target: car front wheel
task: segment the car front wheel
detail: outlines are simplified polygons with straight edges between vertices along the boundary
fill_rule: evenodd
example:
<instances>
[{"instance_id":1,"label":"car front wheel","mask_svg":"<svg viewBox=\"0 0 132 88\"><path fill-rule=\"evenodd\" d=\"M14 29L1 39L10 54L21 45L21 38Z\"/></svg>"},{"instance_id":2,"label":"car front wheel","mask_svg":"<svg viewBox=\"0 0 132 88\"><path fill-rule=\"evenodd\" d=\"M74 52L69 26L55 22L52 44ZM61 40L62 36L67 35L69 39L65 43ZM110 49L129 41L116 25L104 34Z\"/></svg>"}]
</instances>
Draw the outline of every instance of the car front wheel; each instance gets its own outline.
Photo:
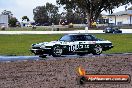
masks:
<instances>
[{"instance_id":1,"label":"car front wheel","mask_svg":"<svg viewBox=\"0 0 132 88\"><path fill-rule=\"evenodd\" d=\"M39 55L40 58L46 58L47 55Z\"/></svg>"},{"instance_id":2,"label":"car front wheel","mask_svg":"<svg viewBox=\"0 0 132 88\"><path fill-rule=\"evenodd\" d=\"M52 52L52 56L55 57L60 57L61 56L63 51L61 47L59 45L55 45L54 47L53 45Z\"/></svg>"},{"instance_id":3,"label":"car front wheel","mask_svg":"<svg viewBox=\"0 0 132 88\"><path fill-rule=\"evenodd\" d=\"M95 45L95 46L92 53L94 55L100 55L102 52L102 47L99 45Z\"/></svg>"}]
</instances>

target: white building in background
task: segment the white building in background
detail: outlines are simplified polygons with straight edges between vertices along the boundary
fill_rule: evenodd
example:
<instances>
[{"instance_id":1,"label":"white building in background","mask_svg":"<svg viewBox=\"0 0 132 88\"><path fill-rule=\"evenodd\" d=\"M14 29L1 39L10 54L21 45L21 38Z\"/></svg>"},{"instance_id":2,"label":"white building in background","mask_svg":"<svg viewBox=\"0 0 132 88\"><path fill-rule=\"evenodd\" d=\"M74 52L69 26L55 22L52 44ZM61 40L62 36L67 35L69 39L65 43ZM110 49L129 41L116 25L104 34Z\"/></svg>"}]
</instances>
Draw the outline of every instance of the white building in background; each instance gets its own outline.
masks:
<instances>
[{"instance_id":1,"label":"white building in background","mask_svg":"<svg viewBox=\"0 0 132 88\"><path fill-rule=\"evenodd\" d=\"M109 22L111 25L115 25L119 26L124 25L132 25L132 10L125 10L127 11L122 11L108 15L107 16L109 20Z\"/></svg>"},{"instance_id":2,"label":"white building in background","mask_svg":"<svg viewBox=\"0 0 132 88\"><path fill-rule=\"evenodd\" d=\"M0 14L0 27L3 26L8 28L8 15L4 15Z\"/></svg>"}]
</instances>

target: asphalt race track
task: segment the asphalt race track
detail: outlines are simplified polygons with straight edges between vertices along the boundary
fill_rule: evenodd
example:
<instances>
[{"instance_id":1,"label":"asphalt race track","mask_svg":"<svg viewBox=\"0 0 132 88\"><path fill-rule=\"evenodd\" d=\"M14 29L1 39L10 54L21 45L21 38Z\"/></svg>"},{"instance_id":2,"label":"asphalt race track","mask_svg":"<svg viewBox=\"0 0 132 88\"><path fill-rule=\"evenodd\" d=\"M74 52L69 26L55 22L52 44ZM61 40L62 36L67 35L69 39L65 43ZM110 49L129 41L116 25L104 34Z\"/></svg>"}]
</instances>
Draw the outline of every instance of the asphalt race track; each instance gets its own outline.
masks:
<instances>
[{"instance_id":1,"label":"asphalt race track","mask_svg":"<svg viewBox=\"0 0 132 88\"><path fill-rule=\"evenodd\" d=\"M63 59L72 58L70 59L75 58L85 58L92 57L96 57L101 56L99 57L110 56L117 56L128 55L132 55L132 53L122 53L124 54L120 53L116 53L118 54L108 54L94 55L91 54L83 56L73 55L65 55L61 57L56 57L48 56L45 58L41 58L38 56L0 56L0 62L8 62L21 61L35 60L52 60Z\"/></svg>"}]
</instances>

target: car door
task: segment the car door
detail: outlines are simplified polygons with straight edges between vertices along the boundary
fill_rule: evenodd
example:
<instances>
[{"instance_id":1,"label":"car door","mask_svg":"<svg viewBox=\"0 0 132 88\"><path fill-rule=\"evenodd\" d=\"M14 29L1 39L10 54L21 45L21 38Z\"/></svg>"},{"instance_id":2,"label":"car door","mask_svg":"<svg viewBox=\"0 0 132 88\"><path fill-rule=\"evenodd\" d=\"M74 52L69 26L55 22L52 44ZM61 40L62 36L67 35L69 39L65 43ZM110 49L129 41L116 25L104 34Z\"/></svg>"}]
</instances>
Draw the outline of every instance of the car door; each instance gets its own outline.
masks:
<instances>
[{"instance_id":1,"label":"car door","mask_svg":"<svg viewBox=\"0 0 132 88\"><path fill-rule=\"evenodd\" d=\"M79 42L80 38L78 41L77 36L79 35L67 35L65 36L64 36L63 40L65 40L63 43L63 44L65 47L65 51L72 52L74 52L83 46L80 46L80 44L82 40L80 41ZM66 49L67 49L67 50L66 51Z\"/></svg>"},{"instance_id":2,"label":"car door","mask_svg":"<svg viewBox=\"0 0 132 88\"><path fill-rule=\"evenodd\" d=\"M74 44L73 42L74 46L73 50L76 51L81 51L81 52L85 50L85 48L89 47L90 46L86 45L85 35L78 35L74 36Z\"/></svg>"},{"instance_id":3,"label":"car door","mask_svg":"<svg viewBox=\"0 0 132 88\"><path fill-rule=\"evenodd\" d=\"M63 50L65 54L70 52L74 51L74 41L72 39L72 35L67 35L63 36L60 40L61 45L63 46Z\"/></svg>"},{"instance_id":4,"label":"car door","mask_svg":"<svg viewBox=\"0 0 132 88\"><path fill-rule=\"evenodd\" d=\"M91 35L86 35L85 38L85 47L86 45L85 50L91 51L91 49L95 46L96 42L95 38Z\"/></svg>"}]
</instances>

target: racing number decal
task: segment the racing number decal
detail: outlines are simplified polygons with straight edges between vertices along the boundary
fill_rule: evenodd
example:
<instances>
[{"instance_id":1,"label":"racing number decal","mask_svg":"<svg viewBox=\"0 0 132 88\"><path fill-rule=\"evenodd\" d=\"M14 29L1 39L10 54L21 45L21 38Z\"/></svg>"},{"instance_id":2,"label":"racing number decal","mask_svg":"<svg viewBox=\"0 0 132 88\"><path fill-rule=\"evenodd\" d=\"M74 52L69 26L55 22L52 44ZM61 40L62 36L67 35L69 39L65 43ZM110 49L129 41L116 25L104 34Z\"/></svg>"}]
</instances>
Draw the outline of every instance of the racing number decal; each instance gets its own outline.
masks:
<instances>
[{"instance_id":1,"label":"racing number decal","mask_svg":"<svg viewBox=\"0 0 132 88\"><path fill-rule=\"evenodd\" d=\"M77 45L70 45L69 47L69 51L73 51L84 48L89 48L89 45L87 44L79 44Z\"/></svg>"},{"instance_id":2,"label":"racing number decal","mask_svg":"<svg viewBox=\"0 0 132 88\"><path fill-rule=\"evenodd\" d=\"M90 45L86 44L85 43L84 48L89 48L89 46Z\"/></svg>"}]
</instances>

